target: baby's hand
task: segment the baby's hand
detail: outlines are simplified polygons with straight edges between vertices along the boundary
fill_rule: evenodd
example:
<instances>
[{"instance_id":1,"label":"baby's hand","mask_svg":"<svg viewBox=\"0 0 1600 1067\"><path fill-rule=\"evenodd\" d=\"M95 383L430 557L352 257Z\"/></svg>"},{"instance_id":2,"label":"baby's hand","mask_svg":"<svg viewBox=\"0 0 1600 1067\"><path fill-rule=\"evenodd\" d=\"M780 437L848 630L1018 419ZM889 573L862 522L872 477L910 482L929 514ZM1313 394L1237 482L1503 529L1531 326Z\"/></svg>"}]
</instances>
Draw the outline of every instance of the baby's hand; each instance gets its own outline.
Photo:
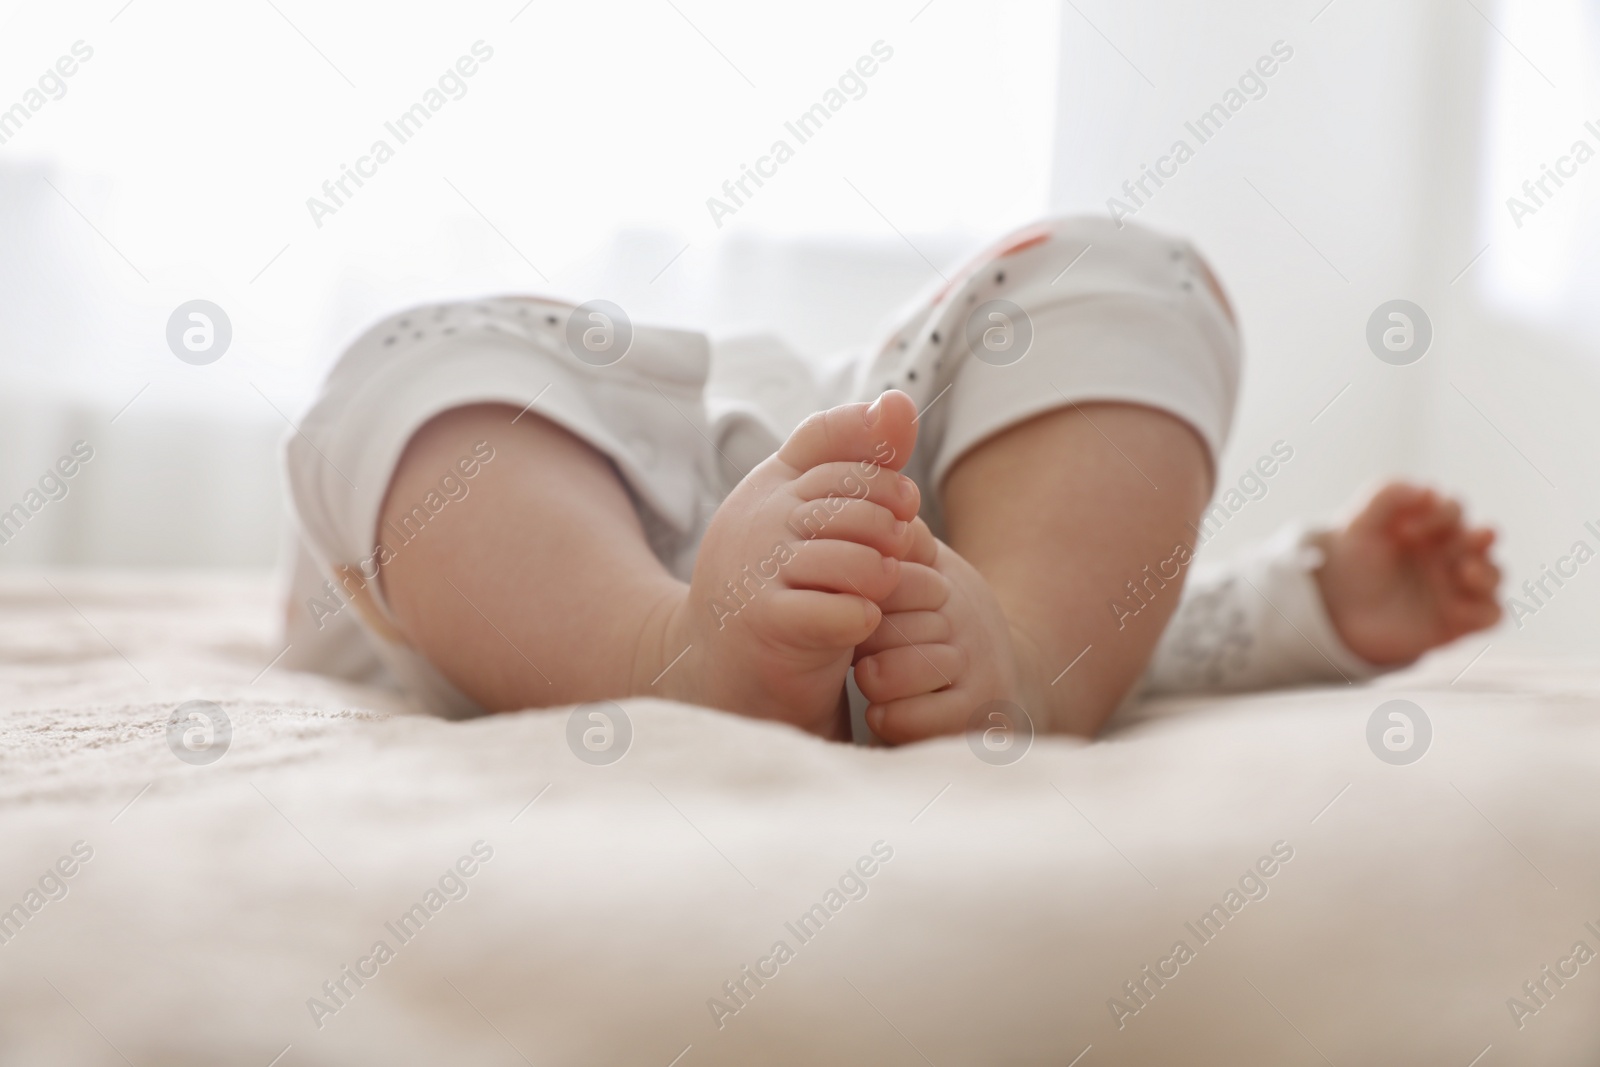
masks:
<instances>
[{"instance_id":1,"label":"baby's hand","mask_svg":"<svg viewBox=\"0 0 1600 1067\"><path fill-rule=\"evenodd\" d=\"M1319 544L1327 559L1315 574L1329 615L1348 648L1374 665L1393 666L1409 663L1425 652L1471 632L1495 625L1502 613L1495 596L1501 572L1487 556L1496 535L1490 528L1465 526L1460 504L1428 489L1393 482L1379 491L1345 529L1324 535Z\"/></svg>"}]
</instances>

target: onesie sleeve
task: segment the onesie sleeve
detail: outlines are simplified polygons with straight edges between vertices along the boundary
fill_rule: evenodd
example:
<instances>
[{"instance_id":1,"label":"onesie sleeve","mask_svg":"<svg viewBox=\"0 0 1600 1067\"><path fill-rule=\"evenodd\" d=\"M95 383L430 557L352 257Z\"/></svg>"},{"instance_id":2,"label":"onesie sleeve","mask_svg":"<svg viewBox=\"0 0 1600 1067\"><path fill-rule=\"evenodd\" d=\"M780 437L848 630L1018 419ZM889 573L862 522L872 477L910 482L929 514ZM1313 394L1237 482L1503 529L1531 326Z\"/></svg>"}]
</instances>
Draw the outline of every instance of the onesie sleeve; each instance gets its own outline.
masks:
<instances>
[{"instance_id":1,"label":"onesie sleeve","mask_svg":"<svg viewBox=\"0 0 1600 1067\"><path fill-rule=\"evenodd\" d=\"M1325 607L1314 574L1324 559L1315 539L1324 531L1293 524L1241 558L1227 565L1208 567L1198 565L1139 685L1141 695L1187 692L1252 690L1311 683L1353 684L1383 673L1385 668L1369 663L1344 646Z\"/></svg>"}]
</instances>

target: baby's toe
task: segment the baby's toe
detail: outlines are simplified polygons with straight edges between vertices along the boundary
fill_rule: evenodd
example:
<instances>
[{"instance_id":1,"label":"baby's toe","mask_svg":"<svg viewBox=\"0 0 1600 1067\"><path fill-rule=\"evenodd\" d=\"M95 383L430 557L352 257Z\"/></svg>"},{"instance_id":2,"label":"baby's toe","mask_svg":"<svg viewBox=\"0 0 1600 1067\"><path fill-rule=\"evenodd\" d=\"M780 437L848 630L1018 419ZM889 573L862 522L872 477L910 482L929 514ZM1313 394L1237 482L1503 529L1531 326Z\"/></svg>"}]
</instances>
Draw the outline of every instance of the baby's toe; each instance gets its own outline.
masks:
<instances>
[{"instance_id":1,"label":"baby's toe","mask_svg":"<svg viewBox=\"0 0 1600 1067\"><path fill-rule=\"evenodd\" d=\"M899 584L889 596L880 602L886 614L926 611L938 611L944 608L950 598L952 587L950 579L927 565L904 561L900 568Z\"/></svg>"},{"instance_id":2,"label":"baby's toe","mask_svg":"<svg viewBox=\"0 0 1600 1067\"><path fill-rule=\"evenodd\" d=\"M946 615L937 611L904 611L895 613L887 613L871 636L857 647L856 656L858 660L892 648L914 645L942 643L951 640L954 631L952 623Z\"/></svg>"},{"instance_id":3,"label":"baby's toe","mask_svg":"<svg viewBox=\"0 0 1600 1067\"><path fill-rule=\"evenodd\" d=\"M904 393L891 389L871 404L842 405L810 416L796 429L779 449L777 458L799 472L831 462L869 462L894 470L900 469L909 460L917 435L915 403Z\"/></svg>"},{"instance_id":4,"label":"baby's toe","mask_svg":"<svg viewBox=\"0 0 1600 1067\"><path fill-rule=\"evenodd\" d=\"M878 602L890 595L899 585L901 562L892 556L885 556L869 546L843 540L815 540L800 543L793 548L793 557L780 568L784 583L790 588L836 593L851 593Z\"/></svg>"},{"instance_id":5,"label":"baby's toe","mask_svg":"<svg viewBox=\"0 0 1600 1067\"><path fill-rule=\"evenodd\" d=\"M958 690L945 690L870 705L866 712L867 724L879 738L888 743L897 745L963 732L974 709L969 698Z\"/></svg>"},{"instance_id":6,"label":"baby's toe","mask_svg":"<svg viewBox=\"0 0 1600 1067\"><path fill-rule=\"evenodd\" d=\"M910 526L910 545L902 559L932 568L937 562L940 543L923 520L918 516L912 520Z\"/></svg>"},{"instance_id":7,"label":"baby's toe","mask_svg":"<svg viewBox=\"0 0 1600 1067\"><path fill-rule=\"evenodd\" d=\"M863 658L856 665L856 682L862 693L873 703L884 703L934 691L954 685L965 669L967 657L963 650L954 645L939 643L891 648Z\"/></svg>"},{"instance_id":8,"label":"baby's toe","mask_svg":"<svg viewBox=\"0 0 1600 1067\"><path fill-rule=\"evenodd\" d=\"M920 490L913 480L899 473L862 462L830 462L807 470L794 480L791 491L802 500L815 502L848 499L864 499L893 511L897 518L909 521L917 516L921 502Z\"/></svg>"},{"instance_id":9,"label":"baby's toe","mask_svg":"<svg viewBox=\"0 0 1600 1067\"><path fill-rule=\"evenodd\" d=\"M875 549L882 554L900 558L905 555L912 536L909 523L896 517L892 511L868 500L833 498L800 503L794 510L789 521L790 530L795 536L804 540L828 539L854 542Z\"/></svg>"},{"instance_id":10,"label":"baby's toe","mask_svg":"<svg viewBox=\"0 0 1600 1067\"><path fill-rule=\"evenodd\" d=\"M880 609L870 600L854 594L832 593L811 590L779 589L761 601L773 632L780 633L785 644L791 648L815 650L850 649L867 638L876 628L882 616Z\"/></svg>"}]
</instances>

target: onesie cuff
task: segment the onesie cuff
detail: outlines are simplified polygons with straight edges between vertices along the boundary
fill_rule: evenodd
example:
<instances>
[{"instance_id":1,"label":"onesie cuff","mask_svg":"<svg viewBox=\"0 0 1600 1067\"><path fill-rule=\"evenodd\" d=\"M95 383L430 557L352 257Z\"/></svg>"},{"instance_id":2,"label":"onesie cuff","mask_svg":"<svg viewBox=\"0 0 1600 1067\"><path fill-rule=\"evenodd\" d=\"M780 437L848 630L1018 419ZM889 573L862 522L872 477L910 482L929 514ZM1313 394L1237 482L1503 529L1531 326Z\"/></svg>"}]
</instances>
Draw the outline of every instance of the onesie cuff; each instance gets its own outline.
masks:
<instances>
[{"instance_id":1,"label":"onesie cuff","mask_svg":"<svg viewBox=\"0 0 1600 1067\"><path fill-rule=\"evenodd\" d=\"M1319 542L1333 530L1329 527L1312 526L1296 522L1287 525L1263 545L1252 569L1259 576L1258 591L1268 602L1280 626L1286 625L1296 633L1277 633L1278 642L1289 643L1293 636L1304 649L1297 658L1306 664L1307 680L1328 680L1365 681L1395 668L1370 663L1347 647L1328 612L1315 572L1327 559Z\"/></svg>"}]
</instances>

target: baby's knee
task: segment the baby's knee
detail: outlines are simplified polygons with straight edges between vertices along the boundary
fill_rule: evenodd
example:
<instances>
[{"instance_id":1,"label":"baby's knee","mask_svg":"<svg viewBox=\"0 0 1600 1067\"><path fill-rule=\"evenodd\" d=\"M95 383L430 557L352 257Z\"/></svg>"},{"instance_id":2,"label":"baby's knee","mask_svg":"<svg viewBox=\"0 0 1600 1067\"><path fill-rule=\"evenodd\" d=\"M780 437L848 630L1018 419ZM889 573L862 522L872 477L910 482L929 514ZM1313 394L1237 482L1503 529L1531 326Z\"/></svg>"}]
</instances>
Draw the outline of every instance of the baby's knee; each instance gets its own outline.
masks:
<instances>
[{"instance_id":1,"label":"baby's knee","mask_svg":"<svg viewBox=\"0 0 1600 1067\"><path fill-rule=\"evenodd\" d=\"M1051 277L1052 286L1066 281L1081 257L1089 275L1097 272L1089 257L1097 255L1106 266L1158 284L1174 273L1180 274L1179 287L1186 281L1196 282L1216 303L1231 324L1235 315L1212 265L1187 238L1168 234L1144 225L1091 214L1049 217L1019 231L1017 235L1044 234L1057 251L1053 261L1061 263L1062 273Z\"/></svg>"},{"instance_id":2,"label":"baby's knee","mask_svg":"<svg viewBox=\"0 0 1600 1067\"><path fill-rule=\"evenodd\" d=\"M960 345L968 354L949 374L950 395L939 402L928 445L935 450L932 475L937 482L959 455L998 432L1054 409L1097 402L1130 404L1168 414L1196 432L1213 462L1226 442L1237 401L1242 355L1232 312L1211 269L1187 241L1140 226L1091 215L1047 219L1011 234L974 265L943 298L945 307L931 340ZM905 377L940 371L939 352L923 350L908 362Z\"/></svg>"}]
</instances>

